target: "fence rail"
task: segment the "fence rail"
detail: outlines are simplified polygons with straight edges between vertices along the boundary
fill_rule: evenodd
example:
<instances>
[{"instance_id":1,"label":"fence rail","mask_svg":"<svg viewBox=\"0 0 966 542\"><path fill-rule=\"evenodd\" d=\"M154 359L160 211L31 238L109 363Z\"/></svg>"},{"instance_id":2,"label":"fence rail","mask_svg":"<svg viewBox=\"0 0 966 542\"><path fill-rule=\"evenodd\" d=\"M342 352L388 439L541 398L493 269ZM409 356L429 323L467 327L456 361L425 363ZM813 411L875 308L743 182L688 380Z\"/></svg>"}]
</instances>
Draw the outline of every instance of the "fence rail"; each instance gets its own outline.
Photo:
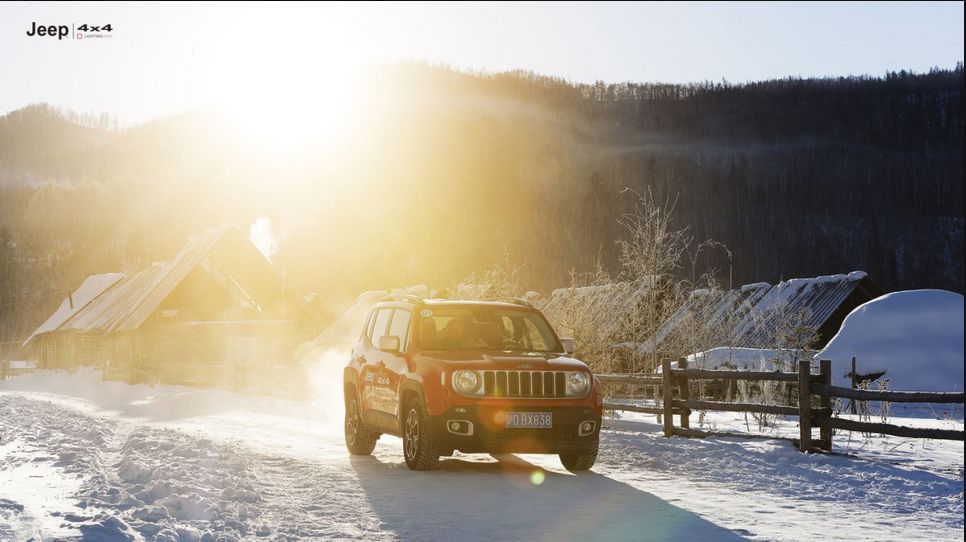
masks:
<instances>
[{"instance_id":1,"label":"fence rail","mask_svg":"<svg viewBox=\"0 0 966 542\"><path fill-rule=\"evenodd\" d=\"M603 408L609 410L617 410L641 413L660 415L664 413L664 409L660 407L655 407L616 403L604 401Z\"/></svg>"},{"instance_id":2,"label":"fence rail","mask_svg":"<svg viewBox=\"0 0 966 542\"><path fill-rule=\"evenodd\" d=\"M790 406L771 405L756 403L738 403L719 401L690 400L686 401L680 400L672 400L672 406L694 410L708 410L734 412L747 412L794 416L798 414L798 408Z\"/></svg>"},{"instance_id":3,"label":"fence rail","mask_svg":"<svg viewBox=\"0 0 966 542\"><path fill-rule=\"evenodd\" d=\"M766 381L797 382L798 378L797 373L775 371L767 372L761 371L757 372L753 371L717 370L686 369L672 369L674 378L681 378L699 380L745 380Z\"/></svg>"},{"instance_id":4,"label":"fence rail","mask_svg":"<svg viewBox=\"0 0 966 542\"><path fill-rule=\"evenodd\" d=\"M954 392L921 392L881 390L883 391L856 389L818 384L812 386L813 393L817 395L853 399L864 401L881 401L907 403L963 404L966 394Z\"/></svg>"},{"instance_id":5,"label":"fence rail","mask_svg":"<svg viewBox=\"0 0 966 542\"><path fill-rule=\"evenodd\" d=\"M600 374L595 376L602 384L624 384L648 386L660 386L664 383L662 377L658 376L615 374Z\"/></svg>"},{"instance_id":6,"label":"fence rail","mask_svg":"<svg viewBox=\"0 0 966 542\"><path fill-rule=\"evenodd\" d=\"M715 434L690 429L689 418L693 410L706 410L798 416L799 428L798 449L803 452L831 451L833 429L907 437L964 441L964 431L926 428L916 428L833 417L832 400L837 397L855 400L912 403L965 404L965 393L905 391L877 391L831 386L831 361L821 359L819 374L812 374L809 362L799 362L798 372L780 372L688 369L686 359L680 359L675 369L669 360L663 360L659 376L618 374L596 375L602 384L624 384L659 387L656 397L662 398L662 405L640 406L609 401L604 403L605 409L661 415L666 437L677 436L697 437ZM798 388L798 406L751 403L739 403L690 399L690 385L693 380L750 381L772 381L796 383ZM819 439L813 438L813 427L819 428ZM679 416L679 427L675 427L673 419L675 415ZM812 406L814 396L818 398L818 407ZM678 398L674 398L674 389L678 390Z\"/></svg>"}]
</instances>

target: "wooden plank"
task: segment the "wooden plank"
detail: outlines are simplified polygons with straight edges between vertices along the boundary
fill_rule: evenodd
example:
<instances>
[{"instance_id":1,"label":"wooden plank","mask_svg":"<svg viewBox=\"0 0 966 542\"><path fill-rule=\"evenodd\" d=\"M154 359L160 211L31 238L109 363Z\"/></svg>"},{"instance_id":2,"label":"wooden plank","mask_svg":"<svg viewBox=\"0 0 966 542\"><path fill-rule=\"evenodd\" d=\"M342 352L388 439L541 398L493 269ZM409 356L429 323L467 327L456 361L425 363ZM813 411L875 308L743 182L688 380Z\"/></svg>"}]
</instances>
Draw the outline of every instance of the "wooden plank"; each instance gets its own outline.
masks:
<instances>
[{"instance_id":1,"label":"wooden plank","mask_svg":"<svg viewBox=\"0 0 966 542\"><path fill-rule=\"evenodd\" d=\"M689 385L687 376L679 376L680 380L678 381L679 391L680 389L679 395L682 401L689 401ZM689 429L689 425L690 409L685 408L681 410L680 417L680 426L684 429ZM682 357L678 362L678 367L681 369L687 369L687 359ZM681 375L682 373L676 373Z\"/></svg>"},{"instance_id":2,"label":"wooden plank","mask_svg":"<svg viewBox=\"0 0 966 542\"><path fill-rule=\"evenodd\" d=\"M702 369L680 369L673 371L675 376L698 380L754 380L795 382L799 379L797 373L788 373L777 371L770 372L754 371L700 370Z\"/></svg>"},{"instance_id":3,"label":"wooden plank","mask_svg":"<svg viewBox=\"0 0 966 542\"><path fill-rule=\"evenodd\" d=\"M595 377L603 384L625 384L651 386L659 386L663 384L663 379L659 376L634 375L626 374L596 374Z\"/></svg>"},{"instance_id":4,"label":"wooden plank","mask_svg":"<svg viewBox=\"0 0 966 542\"><path fill-rule=\"evenodd\" d=\"M648 414L662 415L664 412L664 408L643 406L619 403L603 402L603 409L643 413Z\"/></svg>"},{"instance_id":5,"label":"wooden plank","mask_svg":"<svg viewBox=\"0 0 966 542\"><path fill-rule=\"evenodd\" d=\"M673 400L671 405L676 408L696 410L705 410L735 412L753 412L757 413L796 416L799 414L799 407L772 405L753 403L735 403L716 401L688 400L687 401L677 400Z\"/></svg>"},{"instance_id":6,"label":"wooden plank","mask_svg":"<svg viewBox=\"0 0 966 542\"><path fill-rule=\"evenodd\" d=\"M799 451L804 452L811 452L811 409L810 402L811 398L810 389L810 361L799 361L799 378L798 382L799 392L799 424L800 428Z\"/></svg>"},{"instance_id":7,"label":"wooden plank","mask_svg":"<svg viewBox=\"0 0 966 542\"><path fill-rule=\"evenodd\" d=\"M883 434L902 437L964 441L964 431L927 428L914 428L889 424L864 422L841 418L830 418L829 423L832 428L859 432Z\"/></svg>"},{"instance_id":8,"label":"wooden plank","mask_svg":"<svg viewBox=\"0 0 966 542\"><path fill-rule=\"evenodd\" d=\"M824 417L819 421L820 431L820 448L827 452L831 452L832 438L832 429L828 422L829 417ZM831 360L820 360L820 374L822 378L821 384L827 386L831 385ZM831 411L832 403L832 398L826 395L820 397L820 406L824 409Z\"/></svg>"},{"instance_id":9,"label":"wooden plank","mask_svg":"<svg viewBox=\"0 0 966 542\"><path fill-rule=\"evenodd\" d=\"M662 361L663 392L664 410L663 419L664 433L665 437L670 437L674 435L673 416L672 375L670 358Z\"/></svg>"},{"instance_id":10,"label":"wooden plank","mask_svg":"<svg viewBox=\"0 0 966 542\"><path fill-rule=\"evenodd\" d=\"M812 388L812 393L823 396L838 397L864 401L884 401L900 403L930 403L953 404L963 404L966 399L966 393L960 392L928 392L906 391L884 391L853 389L816 383Z\"/></svg>"}]
</instances>

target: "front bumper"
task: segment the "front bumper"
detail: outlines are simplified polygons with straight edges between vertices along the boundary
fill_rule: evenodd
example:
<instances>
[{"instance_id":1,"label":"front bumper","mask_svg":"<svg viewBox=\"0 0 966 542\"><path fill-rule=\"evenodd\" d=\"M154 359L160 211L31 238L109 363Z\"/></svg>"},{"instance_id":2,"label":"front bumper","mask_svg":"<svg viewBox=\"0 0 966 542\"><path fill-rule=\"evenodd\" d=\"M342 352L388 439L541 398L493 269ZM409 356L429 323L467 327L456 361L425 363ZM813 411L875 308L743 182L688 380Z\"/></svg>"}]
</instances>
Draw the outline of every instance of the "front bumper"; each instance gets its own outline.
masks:
<instances>
[{"instance_id":1,"label":"front bumper","mask_svg":"<svg viewBox=\"0 0 966 542\"><path fill-rule=\"evenodd\" d=\"M465 453L562 453L589 451L598 447L601 419L591 406L546 406L530 405L496 406L462 405L451 407L440 416L430 416L430 423L435 431L441 451L458 450ZM508 411L552 413L552 428L506 428L506 415ZM593 427L588 432L586 422L590 422Z\"/></svg>"}]
</instances>

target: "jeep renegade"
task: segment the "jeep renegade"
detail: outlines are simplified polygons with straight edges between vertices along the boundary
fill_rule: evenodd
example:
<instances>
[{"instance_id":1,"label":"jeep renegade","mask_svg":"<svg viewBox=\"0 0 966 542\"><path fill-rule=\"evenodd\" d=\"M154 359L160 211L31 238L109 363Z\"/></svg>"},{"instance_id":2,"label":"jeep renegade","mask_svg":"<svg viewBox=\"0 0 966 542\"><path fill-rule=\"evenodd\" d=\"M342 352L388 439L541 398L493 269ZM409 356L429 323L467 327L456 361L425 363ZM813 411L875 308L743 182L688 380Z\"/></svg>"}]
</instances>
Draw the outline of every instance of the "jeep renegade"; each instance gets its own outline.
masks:
<instances>
[{"instance_id":1,"label":"jeep renegade","mask_svg":"<svg viewBox=\"0 0 966 542\"><path fill-rule=\"evenodd\" d=\"M441 456L450 456L455 449L465 453L558 453L563 466L572 472L591 469L597 457L602 411L601 387L586 364L572 357L573 341L560 339L541 312L522 300L478 301L425 300L409 296L390 296L374 305L344 373L345 441L350 454L370 455L380 434L402 436L406 465L415 471L433 468Z\"/></svg>"}]
</instances>

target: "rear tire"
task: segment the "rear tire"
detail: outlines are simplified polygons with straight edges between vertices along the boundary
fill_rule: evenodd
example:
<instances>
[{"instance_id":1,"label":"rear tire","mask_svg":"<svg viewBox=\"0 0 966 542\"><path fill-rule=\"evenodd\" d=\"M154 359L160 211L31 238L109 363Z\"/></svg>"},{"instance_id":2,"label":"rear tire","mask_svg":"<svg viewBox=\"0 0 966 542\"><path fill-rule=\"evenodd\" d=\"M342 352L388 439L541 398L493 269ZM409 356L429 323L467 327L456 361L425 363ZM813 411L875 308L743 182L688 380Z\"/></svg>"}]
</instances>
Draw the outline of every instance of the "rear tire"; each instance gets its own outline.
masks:
<instances>
[{"instance_id":1,"label":"rear tire","mask_svg":"<svg viewBox=\"0 0 966 542\"><path fill-rule=\"evenodd\" d=\"M344 428L345 440L348 451L353 455L371 455L378 439L378 435L371 432L364 427L358 405L357 400L354 396L349 396L346 401L346 408Z\"/></svg>"},{"instance_id":2,"label":"rear tire","mask_svg":"<svg viewBox=\"0 0 966 542\"><path fill-rule=\"evenodd\" d=\"M437 446L436 438L429 426L421 401L418 397L414 397L408 403L403 420L403 446L404 456L407 466L412 470L429 470L435 468L438 464L440 453Z\"/></svg>"},{"instance_id":3,"label":"rear tire","mask_svg":"<svg viewBox=\"0 0 966 542\"><path fill-rule=\"evenodd\" d=\"M588 470L594 466L598 455L598 448L593 449L585 452L571 453L563 453L559 454L560 461L567 470L571 472L579 472Z\"/></svg>"}]
</instances>

